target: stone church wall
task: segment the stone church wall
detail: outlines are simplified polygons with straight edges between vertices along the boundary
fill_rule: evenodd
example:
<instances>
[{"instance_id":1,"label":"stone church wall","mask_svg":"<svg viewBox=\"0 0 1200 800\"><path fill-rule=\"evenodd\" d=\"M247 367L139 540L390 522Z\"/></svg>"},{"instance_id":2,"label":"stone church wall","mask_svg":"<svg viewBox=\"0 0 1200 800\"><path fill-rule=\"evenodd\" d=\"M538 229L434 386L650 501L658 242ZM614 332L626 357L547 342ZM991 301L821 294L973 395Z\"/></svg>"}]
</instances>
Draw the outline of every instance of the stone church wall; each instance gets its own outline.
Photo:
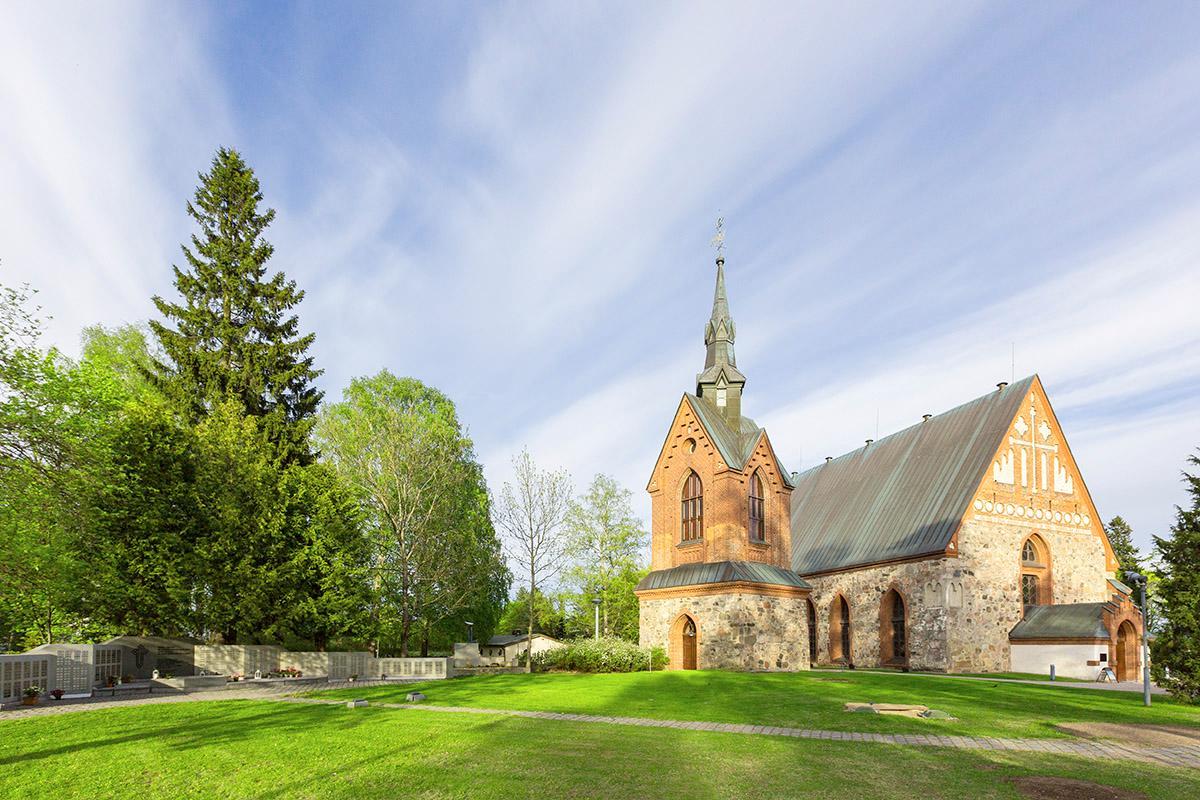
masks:
<instances>
[{"instance_id":1,"label":"stone church wall","mask_svg":"<svg viewBox=\"0 0 1200 800\"><path fill-rule=\"evenodd\" d=\"M697 666L701 669L795 671L809 668L806 598L802 596L780 596L745 593L722 593L640 599L640 638L642 646L664 646L669 654L671 668L680 669L682 654L676 623L684 613L692 618L697 628Z\"/></svg>"},{"instance_id":2,"label":"stone church wall","mask_svg":"<svg viewBox=\"0 0 1200 800\"><path fill-rule=\"evenodd\" d=\"M964 576L964 601L949 629L950 670L959 671L1005 671L1011 669L1008 633L1021 620L1023 611L1020 583L1020 552L1029 535L1037 534L1049 549L1051 597L1054 604L1097 602L1109 599L1103 542L1090 529L1053 524L1003 520L977 514L964 521L958 533L959 562Z\"/></svg>"},{"instance_id":3,"label":"stone church wall","mask_svg":"<svg viewBox=\"0 0 1200 800\"><path fill-rule=\"evenodd\" d=\"M950 666L947 644L947 628L954 606L961 605L963 595L961 577L956 580L956 559L939 558L913 562L889 564L822 576L804 576L813 587L812 598L816 610L818 664L830 664L830 623L835 599L839 594L845 598L850 608L851 628L851 659L857 667L880 666L882 604L885 593L895 587L905 601L907 621L906 635L910 669L945 672Z\"/></svg>"}]
</instances>

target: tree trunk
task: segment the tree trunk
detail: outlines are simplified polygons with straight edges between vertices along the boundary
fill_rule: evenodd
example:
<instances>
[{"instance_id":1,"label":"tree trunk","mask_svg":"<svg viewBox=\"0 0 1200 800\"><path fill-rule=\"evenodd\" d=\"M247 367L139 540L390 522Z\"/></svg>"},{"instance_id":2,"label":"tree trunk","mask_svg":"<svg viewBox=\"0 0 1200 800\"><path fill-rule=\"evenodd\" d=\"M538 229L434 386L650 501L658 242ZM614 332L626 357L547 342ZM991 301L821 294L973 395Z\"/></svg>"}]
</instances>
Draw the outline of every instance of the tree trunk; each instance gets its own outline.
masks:
<instances>
[{"instance_id":1,"label":"tree trunk","mask_svg":"<svg viewBox=\"0 0 1200 800\"><path fill-rule=\"evenodd\" d=\"M534 624L535 602L535 572L531 562L530 569L529 615L527 646L526 654L527 656L527 673L532 673L532 637Z\"/></svg>"},{"instance_id":2,"label":"tree trunk","mask_svg":"<svg viewBox=\"0 0 1200 800\"><path fill-rule=\"evenodd\" d=\"M422 629L421 650L421 657L428 657L429 651L429 630L427 626Z\"/></svg>"}]
</instances>

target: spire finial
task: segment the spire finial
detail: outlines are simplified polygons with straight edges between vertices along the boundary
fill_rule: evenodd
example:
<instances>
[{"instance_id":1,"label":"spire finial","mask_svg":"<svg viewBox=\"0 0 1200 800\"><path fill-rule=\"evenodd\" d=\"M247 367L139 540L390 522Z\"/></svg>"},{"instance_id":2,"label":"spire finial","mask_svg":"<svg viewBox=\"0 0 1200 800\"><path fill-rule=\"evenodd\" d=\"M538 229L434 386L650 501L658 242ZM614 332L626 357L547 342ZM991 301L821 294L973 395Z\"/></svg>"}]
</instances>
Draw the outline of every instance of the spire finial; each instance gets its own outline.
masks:
<instances>
[{"instance_id":1,"label":"spire finial","mask_svg":"<svg viewBox=\"0 0 1200 800\"><path fill-rule=\"evenodd\" d=\"M723 216L719 216L716 223L716 232L711 241L712 246L716 248L717 254L717 260L720 262L724 261L724 245L725 241L724 226L724 221Z\"/></svg>"}]
</instances>

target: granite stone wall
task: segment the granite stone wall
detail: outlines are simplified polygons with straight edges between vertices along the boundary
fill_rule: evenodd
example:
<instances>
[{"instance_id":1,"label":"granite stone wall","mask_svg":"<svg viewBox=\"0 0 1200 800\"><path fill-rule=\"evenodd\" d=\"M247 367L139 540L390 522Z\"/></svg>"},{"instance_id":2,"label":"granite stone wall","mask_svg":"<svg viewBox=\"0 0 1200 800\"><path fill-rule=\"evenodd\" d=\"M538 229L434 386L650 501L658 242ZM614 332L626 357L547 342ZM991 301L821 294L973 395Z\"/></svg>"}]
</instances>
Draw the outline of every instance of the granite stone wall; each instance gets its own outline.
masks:
<instances>
[{"instance_id":1,"label":"granite stone wall","mask_svg":"<svg viewBox=\"0 0 1200 800\"><path fill-rule=\"evenodd\" d=\"M837 595L844 597L850 607L851 629L851 661L857 666L880 666L882 604L886 593L894 587L905 601L908 666L915 670L944 671L949 669L947 645L947 626L954 607L961 605L964 590L955 559L941 558L922 561L886 565L821 576L805 576L813 587L812 600L816 607L818 664L830 664L830 625ZM890 636L890 618L882 630Z\"/></svg>"},{"instance_id":2,"label":"granite stone wall","mask_svg":"<svg viewBox=\"0 0 1200 800\"><path fill-rule=\"evenodd\" d=\"M1090 529L1030 521L1000 520L980 515L968 518L959 530L959 568L964 576L964 602L952 621L948 643L950 668L955 671L1005 671L1011 668L1008 633L1022 618L1023 609L1020 585L1020 551L1029 535L1038 535L1049 551L1051 599L1054 604L1097 602L1109 600L1103 543Z\"/></svg>"},{"instance_id":3,"label":"granite stone wall","mask_svg":"<svg viewBox=\"0 0 1200 800\"><path fill-rule=\"evenodd\" d=\"M642 598L640 602L640 638L642 646L662 646L668 650L671 669L681 668L682 646L677 623L684 613L692 618L697 628L697 662L700 669L791 671L809 669L806 600L804 596L776 596L745 593L724 593L686 597Z\"/></svg>"}]
</instances>

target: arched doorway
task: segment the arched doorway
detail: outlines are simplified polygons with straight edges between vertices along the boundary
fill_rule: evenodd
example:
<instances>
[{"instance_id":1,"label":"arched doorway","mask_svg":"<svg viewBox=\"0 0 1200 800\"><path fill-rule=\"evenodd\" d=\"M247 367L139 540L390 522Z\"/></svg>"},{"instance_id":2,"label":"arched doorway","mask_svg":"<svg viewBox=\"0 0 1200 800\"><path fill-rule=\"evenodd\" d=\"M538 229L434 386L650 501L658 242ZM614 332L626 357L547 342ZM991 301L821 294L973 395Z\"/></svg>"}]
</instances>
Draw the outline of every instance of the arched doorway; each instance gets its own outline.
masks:
<instances>
[{"instance_id":1,"label":"arched doorway","mask_svg":"<svg viewBox=\"0 0 1200 800\"><path fill-rule=\"evenodd\" d=\"M849 606L845 598L839 594L834 599L830 609L830 625L829 640L830 660L835 663L853 664L851 618Z\"/></svg>"},{"instance_id":2,"label":"arched doorway","mask_svg":"<svg viewBox=\"0 0 1200 800\"><path fill-rule=\"evenodd\" d=\"M816 609L811 599L806 600L807 606L808 638L809 657L810 665L816 664L818 656L817 649L817 624Z\"/></svg>"},{"instance_id":3,"label":"arched doorway","mask_svg":"<svg viewBox=\"0 0 1200 800\"><path fill-rule=\"evenodd\" d=\"M1115 657L1116 661L1115 670L1118 681L1133 681L1137 680L1138 657L1137 652L1137 635L1136 630L1131 622L1126 620L1119 626L1118 631Z\"/></svg>"},{"instance_id":4,"label":"arched doorway","mask_svg":"<svg viewBox=\"0 0 1200 800\"><path fill-rule=\"evenodd\" d=\"M880 646L881 664L889 666L905 667L908 661L906 619L906 606L903 598L896 589L891 589L883 597L880 612Z\"/></svg>"},{"instance_id":5,"label":"arched doorway","mask_svg":"<svg viewBox=\"0 0 1200 800\"><path fill-rule=\"evenodd\" d=\"M693 670L697 669L696 625L690 617L685 617L683 626L681 628L681 668L687 670Z\"/></svg>"}]
</instances>

